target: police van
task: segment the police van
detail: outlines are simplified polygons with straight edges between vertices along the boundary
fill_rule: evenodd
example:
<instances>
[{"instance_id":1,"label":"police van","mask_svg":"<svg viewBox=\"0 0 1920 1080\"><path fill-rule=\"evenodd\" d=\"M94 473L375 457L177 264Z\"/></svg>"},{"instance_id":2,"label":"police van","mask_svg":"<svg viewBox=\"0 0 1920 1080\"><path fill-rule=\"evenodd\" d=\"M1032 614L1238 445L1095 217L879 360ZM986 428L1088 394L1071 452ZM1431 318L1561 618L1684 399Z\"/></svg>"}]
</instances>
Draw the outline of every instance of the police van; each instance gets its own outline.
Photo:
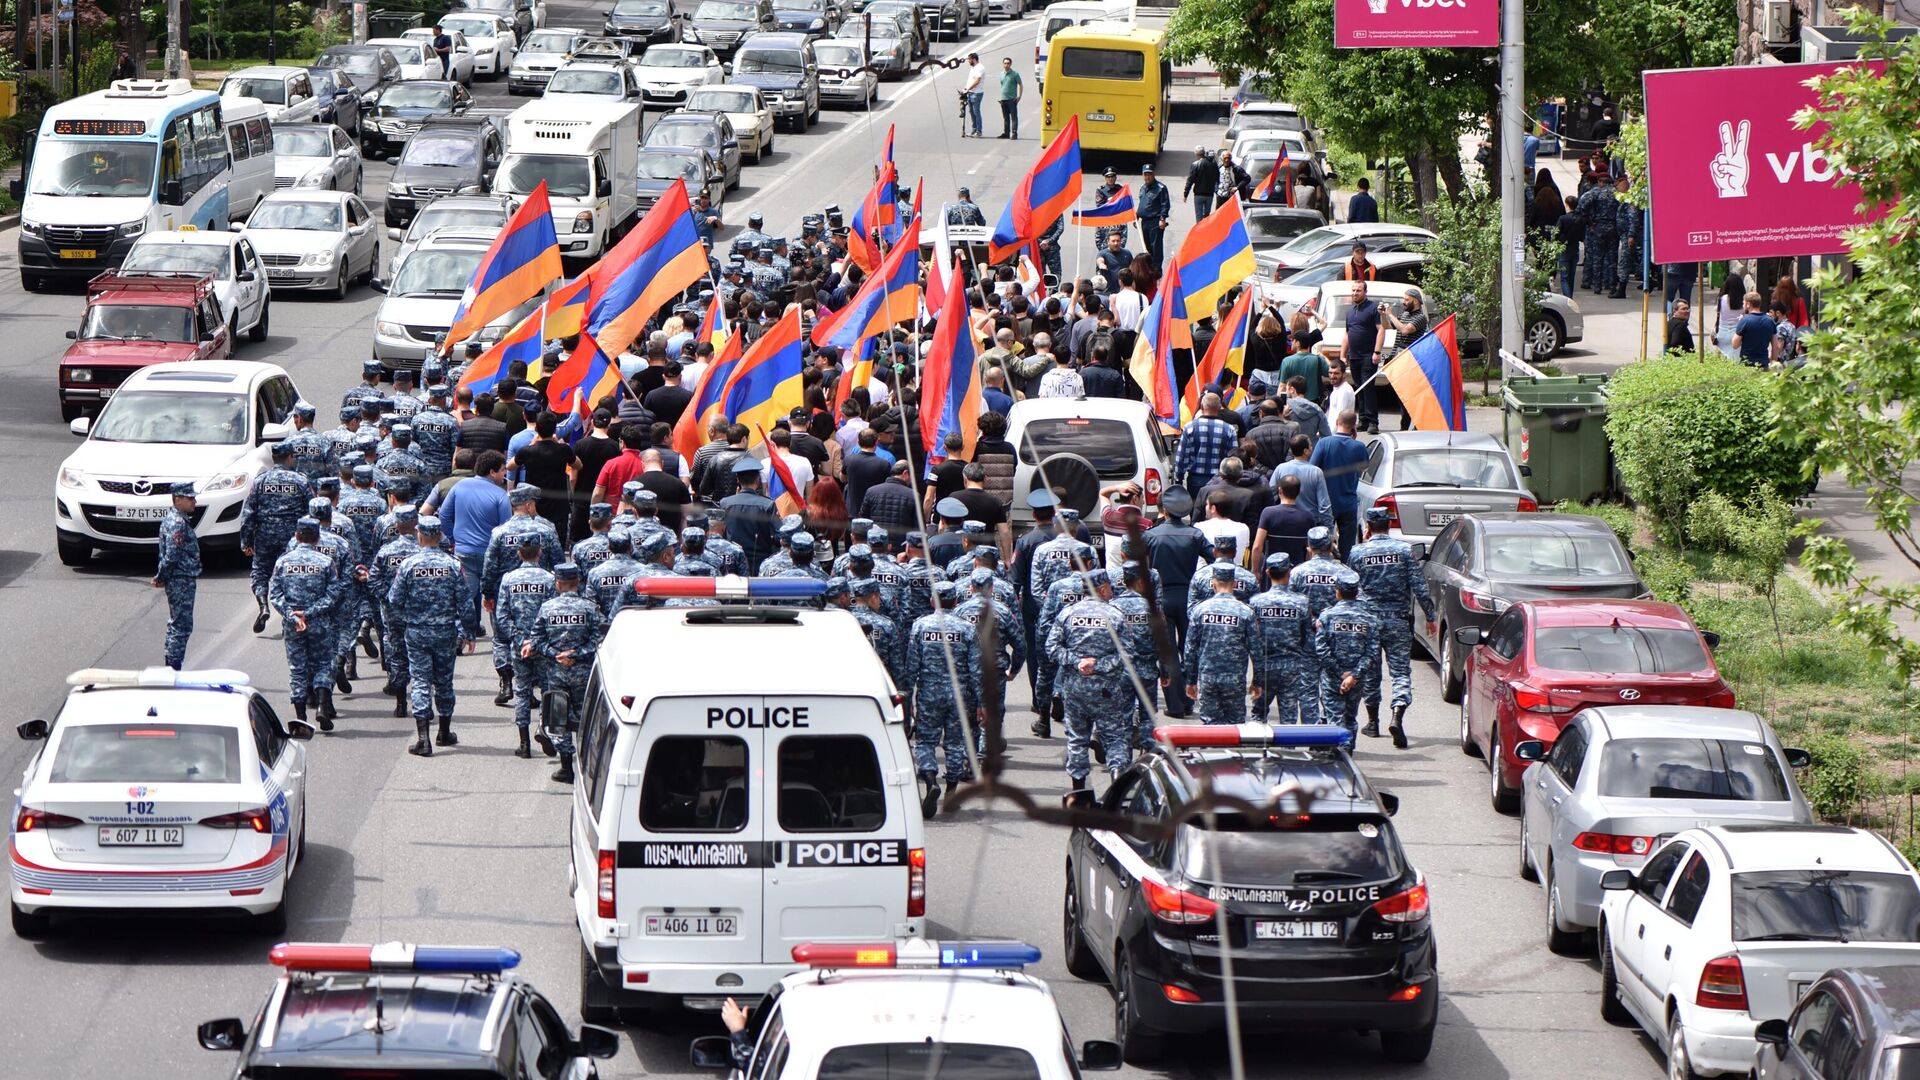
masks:
<instances>
[{"instance_id":1,"label":"police van","mask_svg":"<svg viewBox=\"0 0 1920 1080\"><path fill-rule=\"evenodd\" d=\"M616 1009L673 1005L717 1010L729 995L747 1002L797 968L791 954L796 944L921 937L926 901L926 857L911 754L895 689L853 617L843 610L718 606L624 611L613 621L587 685L571 828L572 888L582 940L582 1016L599 1023L613 1020ZM706 587L808 587L821 590L819 581L704 579Z\"/></svg>"}]
</instances>

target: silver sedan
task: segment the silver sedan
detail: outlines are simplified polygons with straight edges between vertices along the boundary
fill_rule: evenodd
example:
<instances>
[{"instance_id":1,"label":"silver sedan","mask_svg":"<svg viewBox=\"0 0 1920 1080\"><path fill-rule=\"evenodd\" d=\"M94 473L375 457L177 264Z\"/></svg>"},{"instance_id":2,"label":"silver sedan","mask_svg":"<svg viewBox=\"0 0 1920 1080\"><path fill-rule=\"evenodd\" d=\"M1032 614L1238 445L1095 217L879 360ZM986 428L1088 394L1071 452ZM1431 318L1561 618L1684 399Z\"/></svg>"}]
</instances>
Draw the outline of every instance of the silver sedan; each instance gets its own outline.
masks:
<instances>
[{"instance_id":1,"label":"silver sedan","mask_svg":"<svg viewBox=\"0 0 1920 1080\"><path fill-rule=\"evenodd\" d=\"M362 153L356 141L334 124L275 124L273 130L275 188L316 189L361 192L364 165Z\"/></svg>"},{"instance_id":2,"label":"silver sedan","mask_svg":"<svg viewBox=\"0 0 1920 1080\"><path fill-rule=\"evenodd\" d=\"M1745 711L1688 706L1611 706L1585 709L1565 727L1549 751L1537 740L1517 744L1516 757L1533 762L1522 776L1521 877L1540 882L1547 894L1547 944L1554 953L1575 953L1599 922L1602 873L1619 868L1635 872L1667 837L1682 830L1720 824L1813 822L1811 809L1792 772L1810 762L1805 750L1784 748L1766 721Z\"/></svg>"},{"instance_id":3,"label":"silver sedan","mask_svg":"<svg viewBox=\"0 0 1920 1080\"><path fill-rule=\"evenodd\" d=\"M297 289L330 291L335 298L344 298L354 278L371 279L379 262L379 231L373 216L359 196L343 192L289 190L273 192L256 207L243 229L259 255L274 292Z\"/></svg>"}]
</instances>

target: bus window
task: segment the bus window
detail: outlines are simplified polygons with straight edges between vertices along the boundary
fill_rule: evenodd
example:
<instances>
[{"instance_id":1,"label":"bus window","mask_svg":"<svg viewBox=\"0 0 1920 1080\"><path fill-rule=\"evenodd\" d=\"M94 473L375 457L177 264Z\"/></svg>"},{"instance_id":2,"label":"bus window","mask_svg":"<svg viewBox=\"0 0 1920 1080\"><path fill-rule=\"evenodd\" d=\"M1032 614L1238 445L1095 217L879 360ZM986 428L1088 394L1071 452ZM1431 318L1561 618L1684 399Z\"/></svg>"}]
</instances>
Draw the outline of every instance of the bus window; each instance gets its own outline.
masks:
<instances>
[{"instance_id":1,"label":"bus window","mask_svg":"<svg viewBox=\"0 0 1920 1080\"><path fill-rule=\"evenodd\" d=\"M1144 53L1132 50L1070 46L1063 50L1060 75L1070 78L1090 78L1139 81L1145 77L1146 57Z\"/></svg>"}]
</instances>

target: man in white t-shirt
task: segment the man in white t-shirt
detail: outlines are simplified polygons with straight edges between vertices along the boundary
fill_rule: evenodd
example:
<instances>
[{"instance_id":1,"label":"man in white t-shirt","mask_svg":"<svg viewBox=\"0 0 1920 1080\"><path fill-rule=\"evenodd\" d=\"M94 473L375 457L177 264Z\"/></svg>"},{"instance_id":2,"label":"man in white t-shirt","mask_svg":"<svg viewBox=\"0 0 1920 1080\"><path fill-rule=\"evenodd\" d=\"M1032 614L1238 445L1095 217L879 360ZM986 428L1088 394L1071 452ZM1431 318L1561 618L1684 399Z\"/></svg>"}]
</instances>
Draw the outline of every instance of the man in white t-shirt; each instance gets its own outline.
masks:
<instances>
[{"instance_id":1,"label":"man in white t-shirt","mask_svg":"<svg viewBox=\"0 0 1920 1080\"><path fill-rule=\"evenodd\" d=\"M767 435L770 454L776 454L786 466L799 490L792 494L804 504L814 478L811 462L806 457L790 452L791 434L786 428L776 428ZM762 465L761 469L763 481L770 488L772 480L772 466L770 462Z\"/></svg>"},{"instance_id":2,"label":"man in white t-shirt","mask_svg":"<svg viewBox=\"0 0 1920 1080\"><path fill-rule=\"evenodd\" d=\"M1355 409L1356 391L1350 384L1345 363L1339 358L1329 358L1329 380L1331 388L1326 416L1337 416L1345 411Z\"/></svg>"},{"instance_id":3,"label":"man in white t-shirt","mask_svg":"<svg viewBox=\"0 0 1920 1080\"><path fill-rule=\"evenodd\" d=\"M985 70L977 53L969 53L967 59L966 80L962 90L966 107L966 114L963 120L963 137L983 138L983 119L982 112L984 92L983 85Z\"/></svg>"},{"instance_id":4,"label":"man in white t-shirt","mask_svg":"<svg viewBox=\"0 0 1920 1080\"><path fill-rule=\"evenodd\" d=\"M1233 561L1238 565L1245 565L1247 552L1250 546L1250 531L1246 525L1228 516L1231 510L1231 501L1225 493L1217 490L1209 496L1206 505L1206 518L1195 523L1195 528L1207 537L1211 546L1215 548L1223 538L1230 539L1234 542Z\"/></svg>"},{"instance_id":5,"label":"man in white t-shirt","mask_svg":"<svg viewBox=\"0 0 1920 1080\"><path fill-rule=\"evenodd\" d=\"M1130 270L1122 270L1119 277L1121 288L1108 298L1108 304L1114 314L1116 331L1137 332L1142 322L1147 303L1144 297L1135 287L1134 279Z\"/></svg>"}]
</instances>

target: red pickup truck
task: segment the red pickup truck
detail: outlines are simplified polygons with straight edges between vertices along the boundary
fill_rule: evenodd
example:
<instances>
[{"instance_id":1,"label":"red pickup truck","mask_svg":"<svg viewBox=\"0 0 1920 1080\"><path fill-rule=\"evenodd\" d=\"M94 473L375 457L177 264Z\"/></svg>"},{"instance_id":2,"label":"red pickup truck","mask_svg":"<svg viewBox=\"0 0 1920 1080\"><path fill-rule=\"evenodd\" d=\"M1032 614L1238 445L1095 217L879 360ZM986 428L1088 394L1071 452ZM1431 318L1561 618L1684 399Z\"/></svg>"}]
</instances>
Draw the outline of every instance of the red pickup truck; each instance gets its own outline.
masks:
<instances>
[{"instance_id":1,"label":"red pickup truck","mask_svg":"<svg viewBox=\"0 0 1920 1080\"><path fill-rule=\"evenodd\" d=\"M58 367L58 391L64 420L95 414L132 371L156 363L230 357L232 343L214 291L213 277L131 276L107 270L88 283L86 305L79 329L65 334L70 341Z\"/></svg>"}]
</instances>

